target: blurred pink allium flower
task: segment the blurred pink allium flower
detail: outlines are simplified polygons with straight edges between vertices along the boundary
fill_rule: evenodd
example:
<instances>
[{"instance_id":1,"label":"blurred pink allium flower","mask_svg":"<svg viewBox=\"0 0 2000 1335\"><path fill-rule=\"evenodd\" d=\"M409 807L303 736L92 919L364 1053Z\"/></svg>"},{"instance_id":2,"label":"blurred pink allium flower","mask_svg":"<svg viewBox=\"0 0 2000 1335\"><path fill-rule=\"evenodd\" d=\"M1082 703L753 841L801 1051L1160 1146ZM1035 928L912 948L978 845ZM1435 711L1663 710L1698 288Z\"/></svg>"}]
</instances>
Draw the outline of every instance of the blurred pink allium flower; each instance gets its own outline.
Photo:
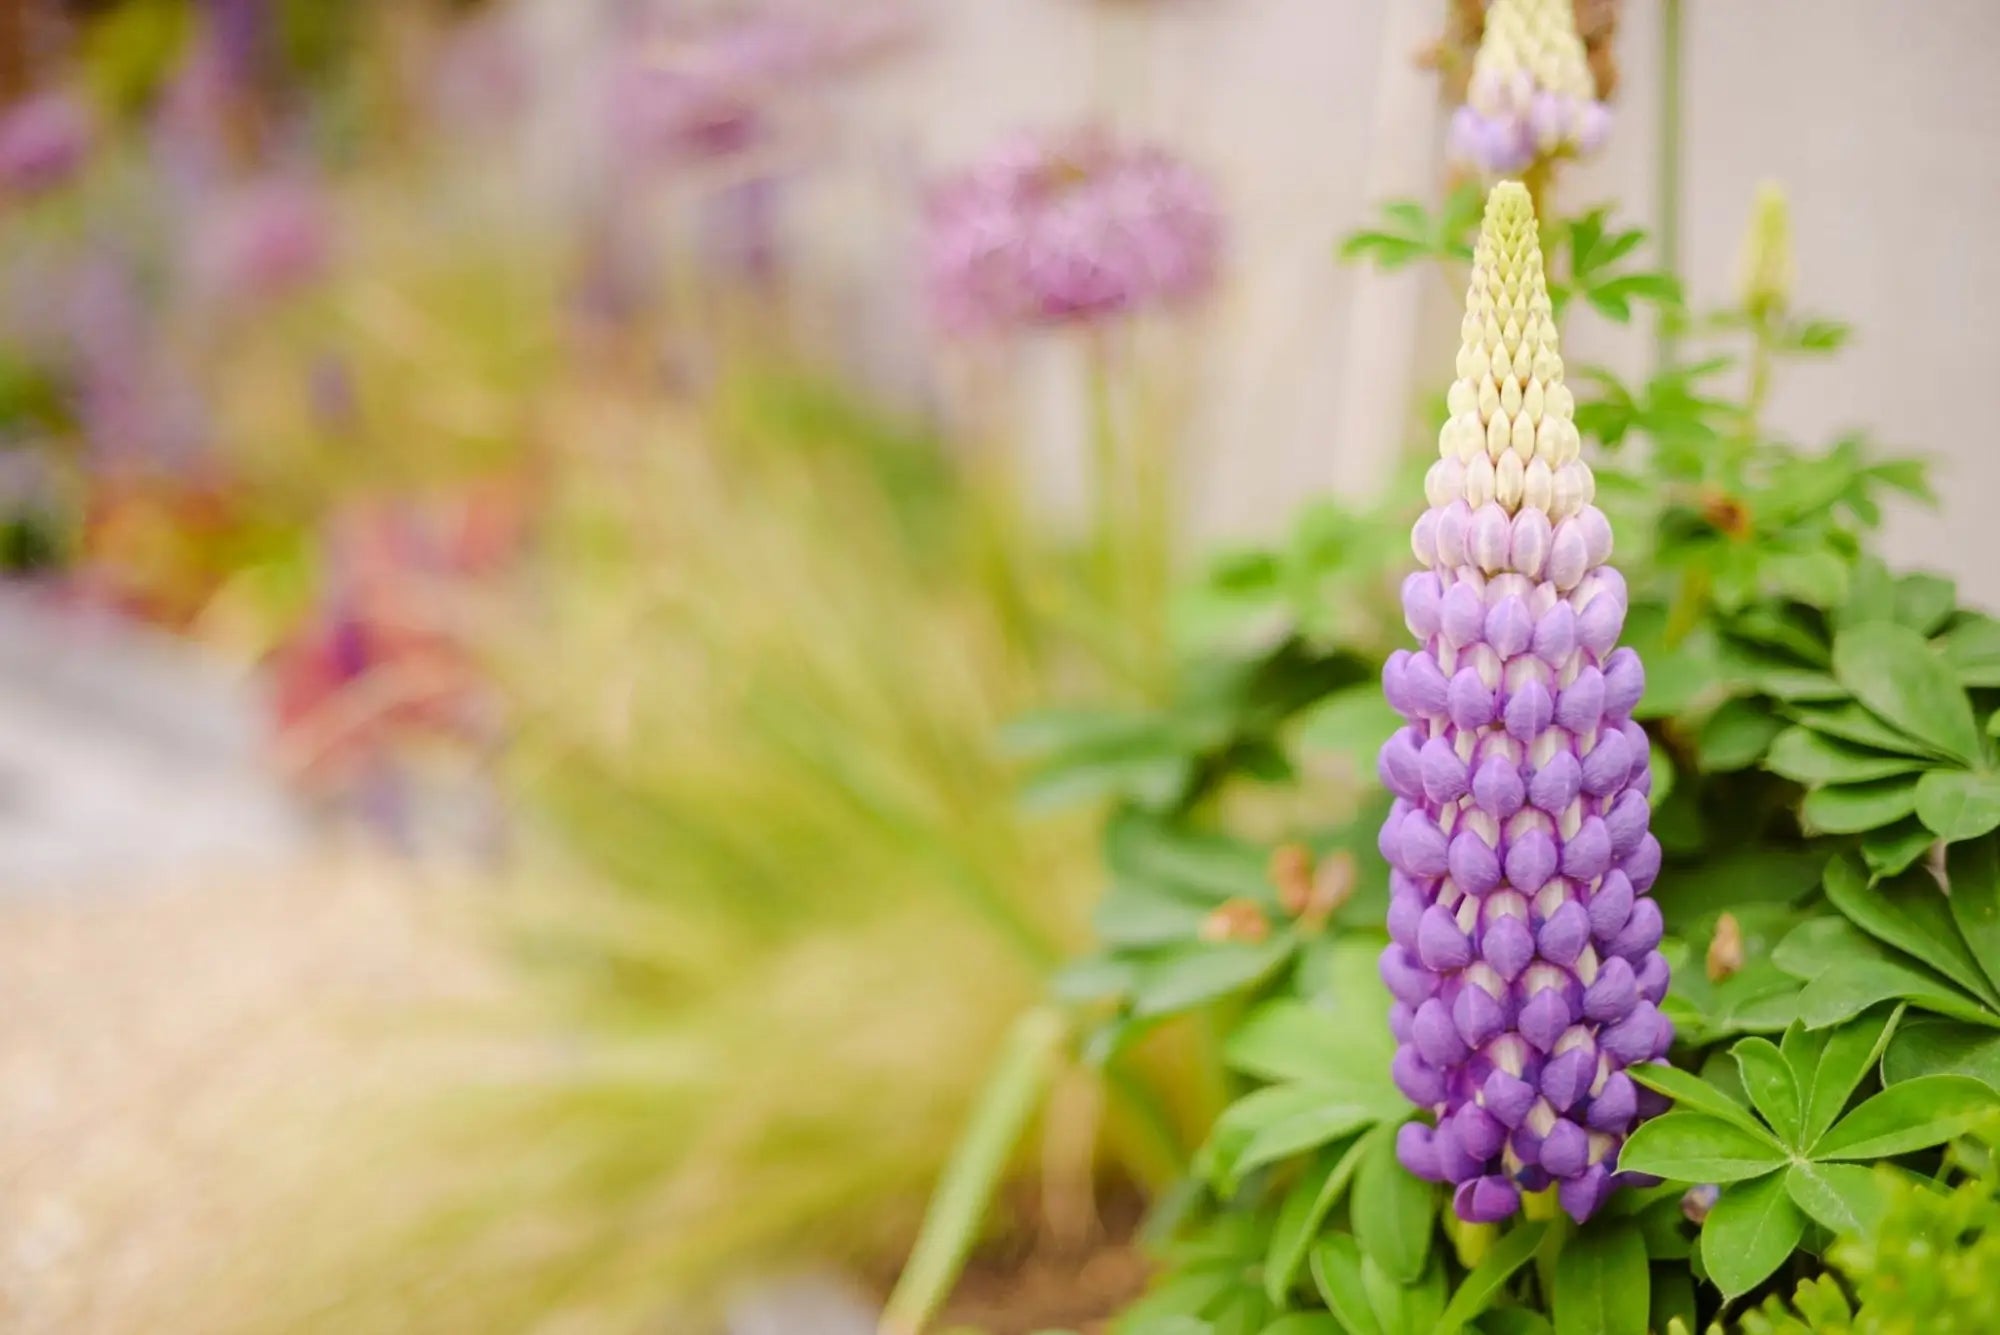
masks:
<instances>
[{"instance_id":1,"label":"blurred pink allium flower","mask_svg":"<svg viewBox=\"0 0 2000 1335\"><path fill-rule=\"evenodd\" d=\"M1221 259L1223 220L1213 191L1206 177L1157 146L1121 143L1099 130L1083 130L1048 136L1016 135L969 169L937 186L928 204L924 262L931 306L941 325L956 332L1092 320L1197 299L1212 286Z\"/></svg>"},{"instance_id":2,"label":"blurred pink allium flower","mask_svg":"<svg viewBox=\"0 0 2000 1335\"><path fill-rule=\"evenodd\" d=\"M196 240L196 260L202 274L221 295L255 300L281 297L317 279L326 267L331 249L331 227L326 198L317 185L304 175L278 174L250 182L222 201L201 228Z\"/></svg>"},{"instance_id":3,"label":"blurred pink allium flower","mask_svg":"<svg viewBox=\"0 0 2000 1335\"><path fill-rule=\"evenodd\" d=\"M772 105L816 83L847 71L901 39L909 26L901 5L857 4L838 11L809 12L796 6L774 7L719 22L693 25L674 20L641 26L617 55L608 85L611 131L625 155L644 161L680 162L728 157L765 144L773 130Z\"/></svg>"},{"instance_id":4,"label":"blurred pink allium flower","mask_svg":"<svg viewBox=\"0 0 2000 1335\"><path fill-rule=\"evenodd\" d=\"M89 107L71 92L57 90L29 97L0 112L0 193L28 195L37 194L62 184L81 166L89 151L94 135L94 119Z\"/></svg>"}]
</instances>

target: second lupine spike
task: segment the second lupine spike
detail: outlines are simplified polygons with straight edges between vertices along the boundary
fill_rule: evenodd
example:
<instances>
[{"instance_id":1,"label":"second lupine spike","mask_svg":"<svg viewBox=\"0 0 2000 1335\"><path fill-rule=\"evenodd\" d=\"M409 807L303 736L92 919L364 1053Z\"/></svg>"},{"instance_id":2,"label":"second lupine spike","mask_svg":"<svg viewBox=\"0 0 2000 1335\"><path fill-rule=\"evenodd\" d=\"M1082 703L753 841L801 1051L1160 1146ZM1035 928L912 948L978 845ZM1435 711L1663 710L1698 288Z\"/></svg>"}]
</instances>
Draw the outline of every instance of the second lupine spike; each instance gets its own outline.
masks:
<instances>
[{"instance_id":1,"label":"second lupine spike","mask_svg":"<svg viewBox=\"0 0 2000 1335\"><path fill-rule=\"evenodd\" d=\"M1613 540L1574 426L1530 195L1518 182L1503 182L1490 193L1478 240L1440 456L1425 479L1429 508L1412 530L1420 570L1403 585L1406 621L1421 647L1393 655L1383 670L1385 694L1407 723L1382 748L1379 771L1396 798L1379 843L1393 874L1383 978L1394 995L1395 1078L1403 1093L1437 1120L1403 1127L1397 1146L1403 1164L1419 1177L1454 1184L1457 1214L1486 1223L1515 1213L1522 1193L1555 1188L1562 1207L1580 1221L1598 1208L1614 1183L1618 1150L1649 1100L1624 1071L1664 1056L1673 1030L1658 1008L1668 984L1659 910L1647 894L1661 866L1660 846L1648 831L1651 778L1647 737L1631 715L1645 684L1637 653L1616 646L1628 606L1624 580L1608 563Z\"/></svg>"}]
</instances>

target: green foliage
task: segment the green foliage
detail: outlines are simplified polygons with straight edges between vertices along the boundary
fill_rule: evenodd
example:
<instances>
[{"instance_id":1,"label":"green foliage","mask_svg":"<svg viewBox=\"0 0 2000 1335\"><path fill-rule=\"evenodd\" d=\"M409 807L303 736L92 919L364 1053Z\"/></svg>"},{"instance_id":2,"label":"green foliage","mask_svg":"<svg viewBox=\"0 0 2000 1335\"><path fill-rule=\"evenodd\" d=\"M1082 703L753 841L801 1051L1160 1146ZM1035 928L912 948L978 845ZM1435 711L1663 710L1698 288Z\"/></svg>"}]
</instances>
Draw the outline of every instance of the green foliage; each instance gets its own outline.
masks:
<instances>
[{"instance_id":1,"label":"green foliage","mask_svg":"<svg viewBox=\"0 0 2000 1335\"><path fill-rule=\"evenodd\" d=\"M1623 1145L1619 1167L1663 1182L1622 1191L1587 1225L1549 1224L1555 1202L1538 1198L1506 1229L1459 1225L1437 1190L1401 1172L1392 1139L1409 1112L1388 1078L1387 998L1374 973L1385 879L1373 842L1388 799L1373 779L1372 753L1391 729L1375 680L1380 660L1403 639L1394 608L1415 481L1374 512L1316 504L1284 542L1220 559L1189 599L1182 683L1165 706L1077 711L1024 725L1045 758L1034 787L1109 801L1097 951L1058 973L1057 994L1078 1009L1100 1060L1167 1018L1192 1013L1221 1036L1222 1076L1233 1093L1187 1168L1186 1211L1156 1287L1118 1329L1129 1332L1702 1331L1915 1330L1889 1295L1911 1243L1909 1219L1937 1207L1928 1185L2000 1106L2000 622L1961 607L1949 579L1891 572L1869 549L1891 499L1930 500L1923 468L1850 434L1815 452L1770 435L1760 417L1776 366L1838 349L1847 327L1766 308L1689 317L1676 279L1639 266L1646 239L1600 210L1543 227L1553 299L1622 322L1647 302L1706 345L1634 386L1602 368L1575 372L1579 427L1619 460L1599 470L1598 503L1612 516L1632 601L1624 636L1647 664L1648 688L1637 712L1654 740L1653 826L1667 857L1657 888L1675 980L1665 1006L1680 1035L1672 1061L1631 1072L1672 1104ZM1342 249L1387 268L1467 261L1477 198L1460 192L1435 212L1404 201ZM1346 867L1345 898L1328 913L1301 913L1298 865ZM1988 1245L1970 1221L1951 1233L1958 1257ZM1947 1311L1948 1281L1925 1290L1926 1311Z\"/></svg>"}]
</instances>

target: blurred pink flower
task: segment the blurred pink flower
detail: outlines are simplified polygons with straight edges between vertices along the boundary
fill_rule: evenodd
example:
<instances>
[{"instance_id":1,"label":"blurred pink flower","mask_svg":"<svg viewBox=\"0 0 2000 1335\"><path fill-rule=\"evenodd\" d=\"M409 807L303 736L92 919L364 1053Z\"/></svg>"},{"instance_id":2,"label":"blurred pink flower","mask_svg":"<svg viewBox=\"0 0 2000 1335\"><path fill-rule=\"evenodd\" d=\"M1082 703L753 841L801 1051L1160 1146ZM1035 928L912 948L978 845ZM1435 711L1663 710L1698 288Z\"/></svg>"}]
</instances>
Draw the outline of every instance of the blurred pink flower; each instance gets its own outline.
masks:
<instances>
[{"instance_id":1,"label":"blurred pink flower","mask_svg":"<svg viewBox=\"0 0 2000 1335\"><path fill-rule=\"evenodd\" d=\"M67 91L59 90L33 96L0 111L0 193L35 195L62 184L81 166L90 149L95 129L92 111L82 100Z\"/></svg>"},{"instance_id":2,"label":"blurred pink flower","mask_svg":"<svg viewBox=\"0 0 2000 1335\"><path fill-rule=\"evenodd\" d=\"M1209 181L1191 167L1156 146L1119 143L1102 131L1084 130L1052 136L1018 135L1004 142L984 160L935 188L928 207L924 262L932 309L942 325L955 332L1086 321L1197 299L1213 286L1224 242L1221 213Z\"/></svg>"},{"instance_id":3,"label":"blurred pink flower","mask_svg":"<svg viewBox=\"0 0 2000 1335\"><path fill-rule=\"evenodd\" d=\"M196 264L215 292L231 298L269 299L289 294L322 275L331 252L331 229L326 198L316 183L299 174L276 174L248 183L220 202L203 222L196 239Z\"/></svg>"}]
</instances>

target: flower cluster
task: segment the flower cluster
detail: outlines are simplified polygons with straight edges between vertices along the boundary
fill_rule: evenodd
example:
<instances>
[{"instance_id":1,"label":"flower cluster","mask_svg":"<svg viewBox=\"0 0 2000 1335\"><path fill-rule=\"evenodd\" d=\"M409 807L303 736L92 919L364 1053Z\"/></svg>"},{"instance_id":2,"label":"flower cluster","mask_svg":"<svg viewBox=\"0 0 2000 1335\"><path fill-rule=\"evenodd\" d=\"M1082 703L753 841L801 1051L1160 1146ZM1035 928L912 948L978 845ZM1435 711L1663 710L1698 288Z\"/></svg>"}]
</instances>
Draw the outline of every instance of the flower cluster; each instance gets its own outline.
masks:
<instances>
[{"instance_id":1,"label":"flower cluster","mask_svg":"<svg viewBox=\"0 0 2000 1335\"><path fill-rule=\"evenodd\" d=\"M1121 144L1098 130L1051 136L1020 135L1007 141L982 162L939 186L929 203L925 265L931 304L941 324L957 332L1086 321L1197 298L1211 287L1223 248L1221 217L1214 193L1204 176L1158 147Z\"/></svg>"},{"instance_id":2,"label":"flower cluster","mask_svg":"<svg viewBox=\"0 0 2000 1335\"><path fill-rule=\"evenodd\" d=\"M1600 145L1609 128L1610 113L1598 94L1570 0L1492 0L1464 104L1455 114L1450 131L1453 155L1489 176L1520 174L1538 162L1567 153L1589 153Z\"/></svg>"},{"instance_id":3,"label":"flower cluster","mask_svg":"<svg viewBox=\"0 0 2000 1335\"><path fill-rule=\"evenodd\" d=\"M1397 1148L1406 1168L1424 1178L1456 1184L1459 1216L1486 1223L1514 1213L1522 1191L1556 1186L1562 1206L1580 1220L1610 1191L1619 1148L1642 1111L1643 1095L1624 1069L1663 1056L1673 1031L1658 1008L1669 982L1658 906L1646 895L1660 868L1661 847L1648 831L1651 778L1647 737L1630 716L1645 683L1637 653L1616 646L1627 610L1625 582L1607 563L1613 538L1579 449L1528 191L1510 181L1492 191L1478 240L1449 412L1412 545L1425 568L1403 587L1407 624L1423 647L1394 654L1383 670L1388 702L1409 721L1380 751L1380 773L1396 799L1379 844L1394 871L1383 977L1396 999L1394 1080L1437 1121L1403 1127Z\"/></svg>"},{"instance_id":4,"label":"flower cluster","mask_svg":"<svg viewBox=\"0 0 2000 1335\"><path fill-rule=\"evenodd\" d=\"M92 112L86 104L68 91L53 91L27 98L0 112L0 194L35 195L60 185L75 172L89 153L94 131Z\"/></svg>"}]
</instances>

